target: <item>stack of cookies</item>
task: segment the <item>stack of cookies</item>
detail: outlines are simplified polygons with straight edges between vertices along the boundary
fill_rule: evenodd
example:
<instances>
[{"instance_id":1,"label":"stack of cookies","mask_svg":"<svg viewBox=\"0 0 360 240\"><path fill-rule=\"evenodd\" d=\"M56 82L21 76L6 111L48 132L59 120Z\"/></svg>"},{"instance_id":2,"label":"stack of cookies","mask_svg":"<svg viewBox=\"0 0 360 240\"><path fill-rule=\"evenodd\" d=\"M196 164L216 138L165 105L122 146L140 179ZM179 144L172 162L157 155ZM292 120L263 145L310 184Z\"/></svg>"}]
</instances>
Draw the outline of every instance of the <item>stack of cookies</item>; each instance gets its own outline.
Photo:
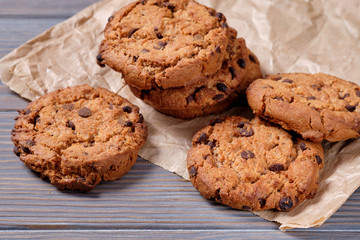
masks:
<instances>
[{"instance_id":1,"label":"stack of cookies","mask_svg":"<svg viewBox=\"0 0 360 240\"><path fill-rule=\"evenodd\" d=\"M161 112L174 117L186 119L223 111L238 99L239 94L244 93L249 84L254 80L262 76L258 59L246 46L245 40L237 37L236 30L228 26L225 16L221 13L191 0L141 0L133 3L123 8L110 17L104 32L105 38L101 44L97 59L99 66L108 66L121 73L134 95L143 100Z\"/></svg>"},{"instance_id":2,"label":"stack of cookies","mask_svg":"<svg viewBox=\"0 0 360 240\"><path fill-rule=\"evenodd\" d=\"M360 137L360 86L333 76L325 74L286 73L268 76L264 79L259 79L253 82L246 91L248 102L255 115L253 121L236 116L231 116L213 120L210 125L200 130L193 138L193 146L189 151L187 161L190 178L193 184L203 196L232 207L240 209L257 210L274 209L282 211L289 211L305 200L314 196L318 187L319 171L324 165L321 141L325 140L333 142Z\"/></svg>"}]
</instances>

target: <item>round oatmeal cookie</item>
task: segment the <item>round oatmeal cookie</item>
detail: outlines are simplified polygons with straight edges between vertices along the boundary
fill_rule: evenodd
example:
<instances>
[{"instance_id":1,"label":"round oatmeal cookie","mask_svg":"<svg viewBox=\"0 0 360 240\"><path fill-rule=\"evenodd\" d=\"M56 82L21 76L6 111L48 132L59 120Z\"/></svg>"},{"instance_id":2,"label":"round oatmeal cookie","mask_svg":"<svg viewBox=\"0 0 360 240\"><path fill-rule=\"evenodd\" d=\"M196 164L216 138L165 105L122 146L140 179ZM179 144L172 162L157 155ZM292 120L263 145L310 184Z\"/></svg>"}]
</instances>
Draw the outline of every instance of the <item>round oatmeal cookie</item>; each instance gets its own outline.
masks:
<instances>
[{"instance_id":1,"label":"round oatmeal cookie","mask_svg":"<svg viewBox=\"0 0 360 240\"><path fill-rule=\"evenodd\" d=\"M120 96L105 89L99 88L95 89L87 85L80 85L59 90L45 95L35 101L30 103L25 110L20 111L12 131L12 140L15 146L14 153L31 169L40 173L41 177L47 178L60 189L70 189L86 192L91 190L101 181L115 180L130 170L136 161L138 152L145 142L147 137L147 129L143 117L139 112L139 108Z\"/></svg>"},{"instance_id":2,"label":"round oatmeal cookie","mask_svg":"<svg viewBox=\"0 0 360 240\"><path fill-rule=\"evenodd\" d=\"M125 80L128 84L143 90L148 90L154 87L159 87L164 89L196 84L200 84L204 77L216 73L221 66L219 62L223 62L230 35L230 29L223 14L191 0L141 0L133 3L123 8L110 17L104 31L105 38L100 45L97 58L98 64L102 66L107 65L117 71L122 73Z\"/></svg>"},{"instance_id":3,"label":"round oatmeal cookie","mask_svg":"<svg viewBox=\"0 0 360 240\"><path fill-rule=\"evenodd\" d=\"M193 146L189 151L187 157L187 165L191 181L203 197L210 199L237 209L256 210L275 209L281 211L288 211L294 208L306 199L314 196L317 192L319 171L323 166L323 150L320 143L314 143L292 135L279 127L256 117L251 121L238 116L229 116L213 120L210 125L205 127L195 134L193 138Z\"/></svg>"},{"instance_id":4,"label":"round oatmeal cookie","mask_svg":"<svg viewBox=\"0 0 360 240\"><path fill-rule=\"evenodd\" d=\"M229 58L225 59L220 70L215 74L207 77L206 83L199 85L167 89L163 89L156 87L150 90L140 90L130 85L130 89L136 96L152 106L159 111L168 115L178 118L187 119L214 113L222 112L231 106L231 104L239 98L239 94L244 93L249 84L254 80L262 77L260 66L258 59L246 46L245 40L241 38L236 38L236 31L231 39L230 45L227 49Z\"/></svg>"},{"instance_id":5,"label":"round oatmeal cookie","mask_svg":"<svg viewBox=\"0 0 360 240\"><path fill-rule=\"evenodd\" d=\"M275 123L280 124L283 128L296 131L304 138L319 142L324 139L332 142L346 140L352 138L360 137L360 86L348 81L327 74L319 73L315 74L295 73L283 73L285 74L270 75L265 78L254 81L247 90L247 96L248 102L254 113Z\"/></svg>"}]
</instances>

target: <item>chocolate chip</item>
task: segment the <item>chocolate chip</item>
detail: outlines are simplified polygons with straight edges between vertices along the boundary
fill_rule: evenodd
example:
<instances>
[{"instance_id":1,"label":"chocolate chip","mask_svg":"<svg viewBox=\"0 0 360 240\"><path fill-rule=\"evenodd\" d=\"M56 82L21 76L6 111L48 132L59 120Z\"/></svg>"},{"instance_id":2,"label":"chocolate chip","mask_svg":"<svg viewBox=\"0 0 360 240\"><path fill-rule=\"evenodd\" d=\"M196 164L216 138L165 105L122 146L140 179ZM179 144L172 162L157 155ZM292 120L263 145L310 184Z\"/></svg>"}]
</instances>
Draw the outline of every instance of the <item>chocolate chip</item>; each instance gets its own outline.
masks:
<instances>
[{"instance_id":1,"label":"chocolate chip","mask_svg":"<svg viewBox=\"0 0 360 240\"><path fill-rule=\"evenodd\" d=\"M197 168L196 170L195 166L192 166L190 169L190 177L192 177L196 176L197 172Z\"/></svg>"},{"instance_id":2,"label":"chocolate chip","mask_svg":"<svg viewBox=\"0 0 360 240\"><path fill-rule=\"evenodd\" d=\"M217 83L216 86L217 89L222 92L225 92L229 89L228 88L224 83Z\"/></svg>"},{"instance_id":3,"label":"chocolate chip","mask_svg":"<svg viewBox=\"0 0 360 240\"><path fill-rule=\"evenodd\" d=\"M246 66L246 61L245 63L244 59L240 58L239 60L238 58L237 64L238 64L240 68L245 68Z\"/></svg>"},{"instance_id":4,"label":"chocolate chip","mask_svg":"<svg viewBox=\"0 0 360 240\"><path fill-rule=\"evenodd\" d=\"M92 111L88 108L86 107L84 107L78 110L78 112L79 116L85 118L87 118L91 116L92 115Z\"/></svg>"},{"instance_id":5,"label":"chocolate chip","mask_svg":"<svg viewBox=\"0 0 360 240\"><path fill-rule=\"evenodd\" d=\"M207 145L211 147L209 148L214 148L216 145L216 140L212 140L214 141L209 141Z\"/></svg>"},{"instance_id":6,"label":"chocolate chip","mask_svg":"<svg viewBox=\"0 0 360 240\"><path fill-rule=\"evenodd\" d=\"M224 95L222 94L218 94L216 95L215 95L212 99L216 101L223 99Z\"/></svg>"},{"instance_id":7,"label":"chocolate chip","mask_svg":"<svg viewBox=\"0 0 360 240\"><path fill-rule=\"evenodd\" d=\"M143 123L144 122L144 118L142 114L139 114L139 118L138 123Z\"/></svg>"},{"instance_id":8,"label":"chocolate chip","mask_svg":"<svg viewBox=\"0 0 360 240\"><path fill-rule=\"evenodd\" d=\"M130 38L135 32L139 30L139 28L134 28L130 29L130 30L127 35L128 38Z\"/></svg>"},{"instance_id":9,"label":"chocolate chip","mask_svg":"<svg viewBox=\"0 0 360 240\"><path fill-rule=\"evenodd\" d=\"M40 116L38 115L36 115L34 119L34 124L36 127L36 124L40 122Z\"/></svg>"},{"instance_id":10,"label":"chocolate chip","mask_svg":"<svg viewBox=\"0 0 360 240\"><path fill-rule=\"evenodd\" d=\"M229 28L228 24L225 22L223 22L221 26L221 27L225 29L225 28Z\"/></svg>"},{"instance_id":11,"label":"chocolate chip","mask_svg":"<svg viewBox=\"0 0 360 240\"><path fill-rule=\"evenodd\" d=\"M143 5L145 5L146 4L148 0L142 0L139 2Z\"/></svg>"},{"instance_id":12,"label":"chocolate chip","mask_svg":"<svg viewBox=\"0 0 360 240\"><path fill-rule=\"evenodd\" d=\"M158 50L160 50L164 49L167 44L166 42L160 41L157 43L159 45L155 45L154 48Z\"/></svg>"},{"instance_id":13,"label":"chocolate chip","mask_svg":"<svg viewBox=\"0 0 360 240\"><path fill-rule=\"evenodd\" d=\"M218 19L220 22L222 20L224 16L221 12L217 12L215 15Z\"/></svg>"},{"instance_id":14,"label":"chocolate chip","mask_svg":"<svg viewBox=\"0 0 360 240\"><path fill-rule=\"evenodd\" d=\"M216 46L215 50L217 53L221 53L221 49L220 46Z\"/></svg>"},{"instance_id":15,"label":"chocolate chip","mask_svg":"<svg viewBox=\"0 0 360 240\"><path fill-rule=\"evenodd\" d=\"M208 135L206 133L202 133L199 137L196 142L198 144L205 143L205 145L208 141Z\"/></svg>"},{"instance_id":16,"label":"chocolate chip","mask_svg":"<svg viewBox=\"0 0 360 240\"><path fill-rule=\"evenodd\" d=\"M322 90L321 89L321 86L319 85L311 85L312 88L318 91Z\"/></svg>"},{"instance_id":17,"label":"chocolate chip","mask_svg":"<svg viewBox=\"0 0 360 240\"><path fill-rule=\"evenodd\" d=\"M127 113L131 113L132 112L132 108L129 106L124 106L122 109L123 111Z\"/></svg>"},{"instance_id":18,"label":"chocolate chip","mask_svg":"<svg viewBox=\"0 0 360 240\"><path fill-rule=\"evenodd\" d=\"M75 130L75 125L70 119L68 122L67 120L66 127L72 128L70 129Z\"/></svg>"},{"instance_id":19,"label":"chocolate chip","mask_svg":"<svg viewBox=\"0 0 360 240\"><path fill-rule=\"evenodd\" d=\"M87 156L88 156L88 153L87 152L83 152L84 155Z\"/></svg>"},{"instance_id":20,"label":"chocolate chip","mask_svg":"<svg viewBox=\"0 0 360 240\"><path fill-rule=\"evenodd\" d=\"M249 55L250 62L251 61L253 62L256 63L256 59L254 55L250 54Z\"/></svg>"},{"instance_id":21,"label":"chocolate chip","mask_svg":"<svg viewBox=\"0 0 360 240\"><path fill-rule=\"evenodd\" d=\"M254 132L252 128L251 128L248 130L243 128L243 129L240 130L240 132L241 136L248 137L253 136L254 134Z\"/></svg>"},{"instance_id":22,"label":"chocolate chip","mask_svg":"<svg viewBox=\"0 0 360 240\"><path fill-rule=\"evenodd\" d=\"M315 100L317 98L314 96L309 96L311 97L307 97L307 100Z\"/></svg>"},{"instance_id":23,"label":"chocolate chip","mask_svg":"<svg viewBox=\"0 0 360 240\"><path fill-rule=\"evenodd\" d=\"M224 120L222 118L218 118L213 120L212 120L210 124L212 126L213 126L218 123L222 123Z\"/></svg>"},{"instance_id":24,"label":"chocolate chip","mask_svg":"<svg viewBox=\"0 0 360 240\"><path fill-rule=\"evenodd\" d=\"M163 37L164 36L160 33L157 33L156 35L158 39L162 39Z\"/></svg>"},{"instance_id":25,"label":"chocolate chip","mask_svg":"<svg viewBox=\"0 0 360 240\"><path fill-rule=\"evenodd\" d=\"M229 67L229 71L231 74L233 80L236 76L236 72L234 68L233 67Z\"/></svg>"},{"instance_id":26,"label":"chocolate chip","mask_svg":"<svg viewBox=\"0 0 360 240\"><path fill-rule=\"evenodd\" d=\"M29 115L31 112L31 110L30 109L26 109L24 113L25 115Z\"/></svg>"},{"instance_id":27,"label":"chocolate chip","mask_svg":"<svg viewBox=\"0 0 360 240\"><path fill-rule=\"evenodd\" d=\"M26 147L22 146L20 147L23 152L27 154L31 153L30 149Z\"/></svg>"},{"instance_id":28,"label":"chocolate chip","mask_svg":"<svg viewBox=\"0 0 360 240\"><path fill-rule=\"evenodd\" d=\"M291 199L292 198L286 197L282 198L279 202L279 207L281 210L282 211L286 211L292 208L293 207L293 203Z\"/></svg>"},{"instance_id":29,"label":"chocolate chip","mask_svg":"<svg viewBox=\"0 0 360 240\"><path fill-rule=\"evenodd\" d=\"M237 126L238 128L242 128L246 125L244 124L249 124L249 122L245 121L244 122L240 122Z\"/></svg>"},{"instance_id":30,"label":"chocolate chip","mask_svg":"<svg viewBox=\"0 0 360 240\"><path fill-rule=\"evenodd\" d=\"M143 49L142 48L141 53L146 53L151 52L147 49Z\"/></svg>"},{"instance_id":31,"label":"chocolate chip","mask_svg":"<svg viewBox=\"0 0 360 240\"><path fill-rule=\"evenodd\" d=\"M318 155L315 156L317 164L319 164L319 166L322 162L322 158Z\"/></svg>"},{"instance_id":32,"label":"chocolate chip","mask_svg":"<svg viewBox=\"0 0 360 240\"><path fill-rule=\"evenodd\" d=\"M134 62L136 62L138 60L139 56L133 56Z\"/></svg>"},{"instance_id":33,"label":"chocolate chip","mask_svg":"<svg viewBox=\"0 0 360 240\"><path fill-rule=\"evenodd\" d=\"M347 93L345 95L340 98L341 99L346 99L344 98L351 96L349 95L351 94Z\"/></svg>"},{"instance_id":34,"label":"chocolate chip","mask_svg":"<svg viewBox=\"0 0 360 240\"><path fill-rule=\"evenodd\" d=\"M299 146L300 146L300 149L304 151L304 150L308 149L307 148L304 142L301 142Z\"/></svg>"},{"instance_id":35,"label":"chocolate chip","mask_svg":"<svg viewBox=\"0 0 360 240\"><path fill-rule=\"evenodd\" d=\"M28 146L34 146L35 145L35 141L31 140L28 140L24 143Z\"/></svg>"},{"instance_id":36,"label":"chocolate chip","mask_svg":"<svg viewBox=\"0 0 360 240\"><path fill-rule=\"evenodd\" d=\"M217 189L215 193L214 199L218 202L222 202L222 200L220 194L220 189Z\"/></svg>"},{"instance_id":37,"label":"chocolate chip","mask_svg":"<svg viewBox=\"0 0 360 240\"><path fill-rule=\"evenodd\" d=\"M187 100L187 104L188 104L193 101L194 101L194 96L193 95L189 95L186 99Z\"/></svg>"},{"instance_id":38,"label":"chocolate chip","mask_svg":"<svg viewBox=\"0 0 360 240\"><path fill-rule=\"evenodd\" d=\"M360 89L356 89L356 94L359 98L360 96Z\"/></svg>"},{"instance_id":39,"label":"chocolate chip","mask_svg":"<svg viewBox=\"0 0 360 240\"><path fill-rule=\"evenodd\" d=\"M108 19L108 21L109 23L112 19L113 21L114 16L110 16Z\"/></svg>"},{"instance_id":40,"label":"chocolate chip","mask_svg":"<svg viewBox=\"0 0 360 240\"><path fill-rule=\"evenodd\" d=\"M284 101L285 100L281 97L276 97L273 99L278 100Z\"/></svg>"},{"instance_id":41,"label":"chocolate chip","mask_svg":"<svg viewBox=\"0 0 360 240\"><path fill-rule=\"evenodd\" d=\"M293 80L289 79L285 78L287 79L283 79L282 82L288 83L292 84L290 83L293 83Z\"/></svg>"},{"instance_id":42,"label":"chocolate chip","mask_svg":"<svg viewBox=\"0 0 360 240\"><path fill-rule=\"evenodd\" d=\"M247 160L253 158L255 158L255 154L253 152L249 151L242 151L241 153L241 157Z\"/></svg>"},{"instance_id":43,"label":"chocolate chip","mask_svg":"<svg viewBox=\"0 0 360 240\"><path fill-rule=\"evenodd\" d=\"M100 54L98 54L96 58L98 62L102 63L101 62L103 61L102 55Z\"/></svg>"},{"instance_id":44,"label":"chocolate chip","mask_svg":"<svg viewBox=\"0 0 360 240\"><path fill-rule=\"evenodd\" d=\"M61 107L63 107L63 109L71 111L74 109L74 104L65 104Z\"/></svg>"},{"instance_id":45,"label":"chocolate chip","mask_svg":"<svg viewBox=\"0 0 360 240\"><path fill-rule=\"evenodd\" d=\"M350 112L354 112L357 106L357 104L355 105L346 105L345 108Z\"/></svg>"},{"instance_id":46,"label":"chocolate chip","mask_svg":"<svg viewBox=\"0 0 360 240\"><path fill-rule=\"evenodd\" d=\"M13 151L16 156L20 156L21 152L19 147L15 146L13 149Z\"/></svg>"},{"instance_id":47,"label":"chocolate chip","mask_svg":"<svg viewBox=\"0 0 360 240\"><path fill-rule=\"evenodd\" d=\"M173 3L167 2L163 2L161 6L166 7L173 12L175 8L175 5Z\"/></svg>"},{"instance_id":48,"label":"chocolate chip","mask_svg":"<svg viewBox=\"0 0 360 240\"><path fill-rule=\"evenodd\" d=\"M259 200L260 207L263 208L266 204L266 200L267 199L261 198Z\"/></svg>"},{"instance_id":49,"label":"chocolate chip","mask_svg":"<svg viewBox=\"0 0 360 240\"><path fill-rule=\"evenodd\" d=\"M275 172L279 172L284 170L284 165L282 164L274 163L276 164L272 164L269 168L269 170Z\"/></svg>"},{"instance_id":50,"label":"chocolate chip","mask_svg":"<svg viewBox=\"0 0 360 240\"><path fill-rule=\"evenodd\" d=\"M127 127L132 127L133 125L133 123L131 121L127 120L124 125Z\"/></svg>"}]
</instances>

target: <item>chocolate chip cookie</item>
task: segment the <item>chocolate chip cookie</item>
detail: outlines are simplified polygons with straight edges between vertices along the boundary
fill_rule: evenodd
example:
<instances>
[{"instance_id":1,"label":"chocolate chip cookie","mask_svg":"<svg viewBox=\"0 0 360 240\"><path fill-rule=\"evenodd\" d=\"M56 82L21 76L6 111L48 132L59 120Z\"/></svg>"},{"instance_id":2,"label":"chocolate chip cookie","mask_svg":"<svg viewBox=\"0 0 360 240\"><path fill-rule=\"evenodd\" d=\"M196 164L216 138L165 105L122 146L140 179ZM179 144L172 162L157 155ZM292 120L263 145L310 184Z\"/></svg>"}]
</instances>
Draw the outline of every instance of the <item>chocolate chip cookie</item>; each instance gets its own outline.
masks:
<instances>
[{"instance_id":1,"label":"chocolate chip cookie","mask_svg":"<svg viewBox=\"0 0 360 240\"><path fill-rule=\"evenodd\" d=\"M209 75L215 74L220 68L226 54L230 33L229 27L223 14L191 0L141 0L133 3L123 8L110 17L104 32L105 37L100 46L97 61L102 66L106 65L122 73L127 84L142 90L148 90L155 87L164 89L199 84Z\"/></svg>"},{"instance_id":2,"label":"chocolate chip cookie","mask_svg":"<svg viewBox=\"0 0 360 240\"><path fill-rule=\"evenodd\" d=\"M47 178L60 189L70 189L84 191L89 191L101 181L115 180L130 170L136 161L138 151L146 141L147 131L143 116L139 112L139 108L120 96L105 89L99 88L95 89L87 85L81 85L56 91L45 95L35 101L30 103L25 110L19 111L12 134L12 140L15 144L14 153L31 169L40 173L41 177Z\"/></svg>"},{"instance_id":3,"label":"chocolate chip cookie","mask_svg":"<svg viewBox=\"0 0 360 240\"><path fill-rule=\"evenodd\" d=\"M317 192L319 171L323 166L323 150L320 143L311 142L290 134L279 127L256 117L252 121L236 116L229 116L213 120L210 125L205 127L195 134L193 138L193 147L188 151L187 164L191 182L205 198L214 199L218 202L238 209L255 210L275 209L281 211L288 211L294 208L306 199L314 196Z\"/></svg>"},{"instance_id":4,"label":"chocolate chip cookie","mask_svg":"<svg viewBox=\"0 0 360 240\"><path fill-rule=\"evenodd\" d=\"M185 119L201 116L226 110L233 102L239 98L238 94L244 93L249 84L254 80L262 76L258 59L246 46L245 40L241 38L236 38L236 31L233 29L230 44L227 48L229 58L226 58L222 64L221 69L215 74L207 77L207 82L199 85L167 89L163 89L156 87L150 90L140 90L134 87L129 86L134 95L151 105L156 109L161 112L174 117Z\"/></svg>"},{"instance_id":5,"label":"chocolate chip cookie","mask_svg":"<svg viewBox=\"0 0 360 240\"><path fill-rule=\"evenodd\" d=\"M360 136L360 86L348 81L327 74L319 73L315 74L295 73L288 73L284 74L272 75L265 78L254 81L249 87L247 91L247 96L248 102L254 113L269 120L281 125L283 128L296 131L305 138L314 141L321 141L324 139L332 142L355 138Z\"/></svg>"}]
</instances>

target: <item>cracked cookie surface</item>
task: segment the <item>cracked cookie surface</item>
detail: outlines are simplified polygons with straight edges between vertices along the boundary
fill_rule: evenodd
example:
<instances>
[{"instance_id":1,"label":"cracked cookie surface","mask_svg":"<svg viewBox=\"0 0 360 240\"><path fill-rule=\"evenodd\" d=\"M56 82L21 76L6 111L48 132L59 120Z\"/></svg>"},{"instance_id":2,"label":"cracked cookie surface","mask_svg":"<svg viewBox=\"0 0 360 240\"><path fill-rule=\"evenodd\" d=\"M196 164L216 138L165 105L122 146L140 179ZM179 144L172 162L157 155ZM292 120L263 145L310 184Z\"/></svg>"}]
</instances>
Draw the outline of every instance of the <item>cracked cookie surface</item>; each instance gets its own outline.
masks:
<instances>
[{"instance_id":1,"label":"cracked cookie surface","mask_svg":"<svg viewBox=\"0 0 360 240\"><path fill-rule=\"evenodd\" d=\"M246 46L245 40L241 38L236 38L236 30L231 30L232 34L227 50L229 58L225 59L220 70L215 74L207 77L207 82L199 85L168 89L163 89L156 87L150 90L140 90L130 86L130 88L134 95L151 105L159 111L174 117L186 119L223 111L227 109L231 104L239 98L239 94L244 93L249 84L254 80L262 77L260 66L258 59Z\"/></svg>"},{"instance_id":2,"label":"cracked cookie surface","mask_svg":"<svg viewBox=\"0 0 360 240\"><path fill-rule=\"evenodd\" d=\"M205 198L213 199L218 202L237 209L254 210L276 209L282 211L289 211L308 198L313 197L316 193L318 185L319 169L323 167L323 150L320 143L310 142L296 136L291 136L288 132L257 117L251 120L236 116L229 116L213 120L210 125L202 129L193 136L193 147L188 151L187 164L191 182Z\"/></svg>"},{"instance_id":3,"label":"cracked cookie surface","mask_svg":"<svg viewBox=\"0 0 360 240\"><path fill-rule=\"evenodd\" d=\"M100 46L97 58L99 64L108 66L122 73L126 83L139 89L150 89L154 87L159 87L165 89L175 87L182 87L187 85L200 84L206 76L216 73L222 67L218 63L223 61L229 41L230 31L224 15L193 0L149 0L135 2L123 8L110 17L104 32L105 37Z\"/></svg>"},{"instance_id":4,"label":"cracked cookie surface","mask_svg":"<svg viewBox=\"0 0 360 240\"><path fill-rule=\"evenodd\" d=\"M248 102L254 113L271 121L281 125L283 128L296 131L305 138L314 141L321 141L324 139L332 142L345 140L360 136L360 87L354 83L326 74L320 73L315 74L295 73L288 73L284 74L270 75L264 79L260 79L253 82L247 90L247 96Z\"/></svg>"},{"instance_id":5,"label":"cracked cookie surface","mask_svg":"<svg viewBox=\"0 0 360 240\"><path fill-rule=\"evenodd\" d=\"M12 140L15 144L14 153L31 169L40 173L41 177L47 178L60 189L70 189L84 191L89 191L101 181L114 180L126 173L135 164L139 150L145 142L147 137L147 129L143 117L139 112L139 108L120 96L105 89L99 88L95 89L87 85L80 85L59 90L45 95L29 104L25 110L20 111L12 131Z\"/></svg>"}]
</instances>

